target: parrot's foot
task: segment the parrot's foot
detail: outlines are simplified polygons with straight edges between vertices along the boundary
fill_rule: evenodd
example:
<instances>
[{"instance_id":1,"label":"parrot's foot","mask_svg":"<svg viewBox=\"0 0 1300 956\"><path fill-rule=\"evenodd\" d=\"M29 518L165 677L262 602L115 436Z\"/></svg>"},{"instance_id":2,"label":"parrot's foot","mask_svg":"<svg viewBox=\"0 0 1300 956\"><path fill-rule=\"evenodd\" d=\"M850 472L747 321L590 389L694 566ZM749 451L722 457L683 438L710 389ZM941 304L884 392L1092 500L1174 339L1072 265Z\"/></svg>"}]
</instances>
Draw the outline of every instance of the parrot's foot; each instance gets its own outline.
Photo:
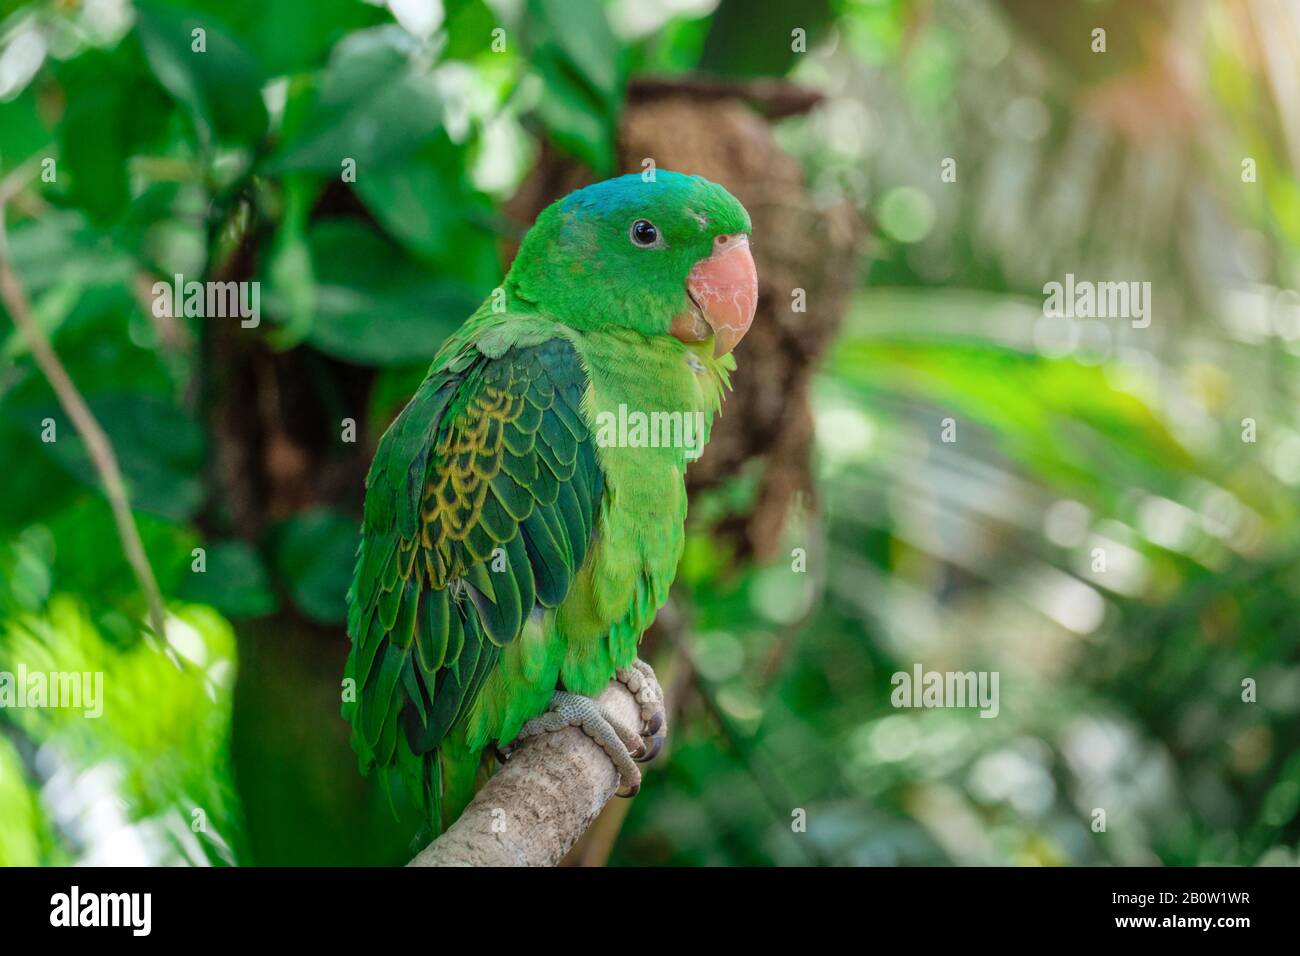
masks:
<instances>
[{"instance_id":1,"label":"parrot's foot","mask_svg":"<svg viewBox=\"0 0 1300 956\"><path fill-rule=\"evenodd\" d=\"M511 753L524 739L576 726L596 742L609 757L619 774L621 787L617 795L623 797L635 796L641 786L641 773L632 758L632 753L644 749L641 738L610 715L592 698L558 690L554 695L548 710L525 723L515 741L506 750Z\"/></svg>"},{"instance_id":2,"label":"parrot's foot","mask_svg":"<svg viewBox=\"0 0 1300 956\"><path fill-rule=\"evenodd\" d=\"M655 758L662 748L667 732L665 700L663 691L653 670L649 664L639 659L630 667L617 671L616 680L625 685L640 706L642 719L642 746L631 754L633 759L643 763Z\"/></svg>"}]
</instances>

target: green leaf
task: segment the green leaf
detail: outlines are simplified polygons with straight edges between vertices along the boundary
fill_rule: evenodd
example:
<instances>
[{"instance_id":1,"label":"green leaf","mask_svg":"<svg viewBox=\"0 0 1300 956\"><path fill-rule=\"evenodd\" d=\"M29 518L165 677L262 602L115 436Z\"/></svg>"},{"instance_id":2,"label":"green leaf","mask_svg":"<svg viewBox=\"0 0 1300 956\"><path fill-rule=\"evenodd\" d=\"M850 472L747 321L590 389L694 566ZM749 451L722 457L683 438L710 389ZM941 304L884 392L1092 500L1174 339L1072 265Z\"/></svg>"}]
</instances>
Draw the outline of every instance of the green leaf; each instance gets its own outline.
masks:
<instances>
[{"instance_id":1,"label":"green leaf","mask_svg":"<svg viewBox=\"0 0 1300 956\"><path fill-rule=\"evenodd\" d=\"M57 67L56 74L68 106L56 130L59 147L55 179L67 203L81 208L97 223L107 223L119 218L131 202L127 160L140 148L160 137L169 111L163 94L140 67L136 47L128 38L114 51L91 50Z\"/></svg>"},{"instance_id":2,"label":"green leaf","mask_svg":"<svg viewBox=\"0 0 1300 956\"><path fill-rule=\"evenodd\" d=\"M0 168L13 169L45 147L52 143L53 137L39 117L36 108L36 96L29 86L13 100L0 103Z\"/></svg>"},{"instance_id":3,"label":"green leaf","mask_svg":"<svg viewBox=\"0 0 1300 956\"><path fill-rule=\"evenodd\" d=\"M546 44L562 52L576 74L606 103L616 100L619 87L617 60L619 45L606 17L604 5L600 0L529 0L528 9L533 22L540 25ZM574 29L574 23L582 23L582 29Z\"/></svg>"},{"instance_id":4,"label":"green leaf","mask_svg":"<svg viewBox=\"0 0 1300 956\"><path fill-rule=\"evenodd\" d=\"M446 59L470 59L489 49L492 41L492 31L497 24L494 14L483 0L451 0L447 4L445 31L449 40L442 56Z\"/></svg>"},{"instance_id":5,"label":"green leaf","mask_svg":"<svg viewBox=\"0 0 1300 956\"><path fill-rule=\"evenodd\" d=\"M348 32L386 22L390 18L383 6L349 0L311 0L309 15L304 15L304 0L180 0L178 5L191 9L192 15L207 20L210 13L221 17L231 33L253 54L266 76L275 77L314 69L323 64L331 47Z\"/></svg>"},{"instance_id":6,"label":"green leaf","mask_svg":"<svg viewBox=\"0 0 1300 956\"><path fill-rule=\"evenodd\" d=\"M345 159L355 160L359 180L378 167L403 160L431 138L441 125L441 103L431 71L418 55L416 41L398 27L388 26L354 33L337 46L324 73L313 109L268 165L269 171L312 170L338 175Z\"/></svg>"},{"instance_id":7,"label":"green leaf","mask_svg":"<svg viewBox=\"0 0 1300 956\"><path fill-rule=\"evenodd\" d=\"M233 540L213 543L205 548L205 569L201 572L194 571L192 563L188 576L181 581L180 596L185 600L209 604L228 616L237 618L256 617L273 613L279 608L279 601L272 587L269 574L261 558L255 550L244 541Z\"/></svg>"},{"instance_id":8,"label":"green leaf","mask_svg":"<svg viewBox=\"0 0 1300 956\"><path fill-rule=\"evenodd\" d=\"M420 153L400 165L377 170L358 180L355 190L385 229L407 249L438 264L443 273L449 273L485 291L499 281L500 263L496 247L496 233L487 226L494 212L490 203L470 185L465 175L467 161L464 150L440 132Z\"/></svg>"},{"instance_id":9,"label":"green leaf","mask_svg":"<svg viewBox=\"0 0 1300 956\"><path fill-rule=\"evenodd\" d=\"M446 255L453 230L465 213L455 171L437 167L431 159L421 156L400 165L377 171L358 180L356 190L368 207L391 234L409 248L430 256Z\"/></svg>"},{"instance_id":10,"label":"green leaf","mask_svg":"<svg viewBox=\"0 0 1300 956\"><path fill-rule=\"evenodd\" d=\"M134 264L129 256L89 228L85 218L78 214L63 212L52 212L40 219L25 221L14 227L9 237L15 269L29 295L35 296L60 284L128 284L134 272Z\"/></svg>"},{"instance_id":11,"label":"green leaf","mask_svg":"<svg viewBox=\"0 0 1300 956\"><path fill-rule=\"evenodd\" d=\"M201 141L253 145L266 133L268 118L261 94L264 78L256 59L232 36L223 22L210 14L185 11L147 3L138 9L136 28L149 63L162 86L190 110ZM202 31L203 50L197 50L196 31Z\"/></svg>"},{"instance_id":12,"label":"green leaf","mask_svg":"<svg viewBox=\"0 0 1300 956\"><path fill-rule=\"evenodd\" d=\"M88 397L87 403L112 444L125 480L133 508L180 520L190 517L201 503L203 491L199 473L204 438L197 422L176 406L151 394L119 394ZM11 411L38 440L41 449L77 479L90 487L101 488L99 475L80 436L62 409L54 404ZM56 441L39 441L46 417L54 420Z\"/></svg>"},{"instance_id":13,"label":"green leaf","mask_svg":"<svg viewBox=\"0 0 1300 956\"><path fill-rule=\"evenodd\" d=\"M37 611L50 597L53 581L52 569L56 551L55 540L47 527L33 524L11 539L0 543L0 619L16 610Z\"/></svg>"},{"instance_id":14,"label":"green leaf","mask_svg":"<svg viewBox=\"0 0 1300 956\"><path fill-rule=\"evenodd\" d=\"M81 491L66 470L42 451L41 443L29 428L30 414L16 414L9 408L0 406L0 462L23 462L23 467L9 470L4 482L4 494L0 496L0 538L8 538L13 532L58 510L75 497Z\"/></svg>"},{"instance_id":15,"label":"green leaf","mask_svg":"<svg viewBox=\"0 0 1300 956\"><path fill-rule=\"evenodd\" d=\"M75 500L41 520L55 541L55 556L52 568L52 593L74 593L99 604L101 612L120 607L143 611L138 581L124 554L118 529L111 508L102 496L83 491ZM150 564L164 595L174 594L188 573L190 549L199 543L193 532L171 520L136 511L134 517Z\"/></svg>"},{"instance_id":16,"label":"green leaf","mask_svg":"<svg viewBox=\"0 0 1300 956\"><path fill-rule=\"evenodd\" d=\"M623 83L619 62L621 48L609 25L603 5L597 0L560 3L556 0L528 0L529 42L533 67L542 80L543 95L537 112L555 143L603 176L612 170L614 162L614 141ZM583 29L573 29L574 22L583 24Z\"/></svg>"},{"instance_id":17,"label":"green leaf","mask_svg":"<svg viewBox=\"0 0 1300 956\"><path fill-rule=\"evenodd\" d=\"M312 267L311 254L306 239L306 221L318 191L313 178L302 174L292 174L284 178L284 212L272 248L268 270L272 289L284 300L285 325L276 341L278 347L288 348L300 341L310 332L316 304L316 285Z\"/></svg>"},{"instance_id":18,"label":"green leaf","mask_svg":"<svg viewBox=\"0 0 1300 956\"><path fill-rule=\"evenodd\" d=\"M135 827L187 828L195 807L203 808L206 827L189 841L169 837L139 841L136 855L154 865L233 863L242 844L241 815L231 776L229 746L232 694L235 672L235 635L229 624L208 607L172 605L174 655L139 641L122 641L117 631L127 619L118 614L116 622L100 612L102 601L55 593L44 612L0 630L0 659L38 662L54 671L95 673L99 715L94 719L81 719L90 708L32 707L5 711L6 722L16 723L22 730L12 737L28 749L44 752L54 772L81 778L107 763L115 769L102 792L120 808L112 832L131 833ZM100 850L59 840L48 843L39 862L94 862ZM7 832L14 813L24 813L7 799L3 824ZM176 653L185 658L185 666L177 666ZM4 764L3 773L11 778L11 764Z\"/></svg>"},{"instance_id":19,"label":"green leaf","mask_svg":"<svg viewBox=\"0 0 1300 956\"><path fill-rule=\"evenodd\" d=\"M793 4L785 0L745 0L745 3L722 3L709 22L709 30L699 67L702 71L715 74L749 76L783 76L800 56L794 49L793 29L803 29L806 48L811 49L833 29L833 5L826 0L804 0ZM889 4L869 4L873 13L879 11L882 18L888 18ZM763 30L752 29L754 23L763 23Z\"/></svg>"},{"instance_id":20,"label":"green leaf","mask_svg":"<svg viewBox=\"0 0 1300 956\"><path fill-rule=\"evenodd\" d=\"M94 88L72 83L70 91L71 104L59 127L60 158L67 177L66 195L69 202L81 208L96 222L108 222L117 218L126 208L129 201L129 182L127 174L127 149L121 135L121 114L124 107L119 90L114 84L104 84ZM92 53L91 60L100 58Z\"/></svg>"},{"instance_id":21,"label":"green leaf","mask_svg":"<svg viewBox=\"0 0 1300 956\"><path fill-rule=\"evenodd\" d=\"M271 548L275 572L287 589L294 603L303 614L319 623L338 624L346 620L346 594L351 582L358 542L359 524L356 519L330 509L320 508L304 512L285 521L272 534Z\"/></svg>"},{"instance_id":22,"label":"green leaf","mask_svg":"<svg viewBox=\"0 0 1300 956\"><path fill-rule=\"evenodd\" d=\"M479 304L475 296L461 283L435 278L386 240L355 220L326 220L314 226L307 238L316 282L316 305L307 341L315 347L338 358L355 363L384 366L430 360L445 337ZM275 286L273 277L266 299L267 312L275 321L286 321L290 314L288 292Z\"/></svg>"}]
</instances>

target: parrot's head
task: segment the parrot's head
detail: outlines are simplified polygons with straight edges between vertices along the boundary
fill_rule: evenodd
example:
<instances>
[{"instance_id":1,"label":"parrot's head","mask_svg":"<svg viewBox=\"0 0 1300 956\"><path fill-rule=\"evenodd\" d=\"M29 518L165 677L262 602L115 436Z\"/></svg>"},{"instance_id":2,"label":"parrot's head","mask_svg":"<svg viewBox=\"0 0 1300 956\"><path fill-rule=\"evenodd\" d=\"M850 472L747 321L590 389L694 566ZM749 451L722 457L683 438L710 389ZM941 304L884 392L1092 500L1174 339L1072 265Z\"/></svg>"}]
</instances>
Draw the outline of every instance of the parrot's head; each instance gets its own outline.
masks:
<instances>
[{"instance_id":1,"label":"parrot's head","mask_svg":"<svg viewBox=\"0 0 1300 956\"><path fill-rule=\"evenodd\" d=\"M757 304L757 274L749 246L751 220L745 209L725 188L702 178L659 169L650 180L639 174L626 175L579 189L545 209L524 239L507 282L511 294L532 303L557 320L582 330L623 326L650 335L672 335L686 342L712 342L715 357L731 352L752 324Z\"/></svg>"}]
</instances>

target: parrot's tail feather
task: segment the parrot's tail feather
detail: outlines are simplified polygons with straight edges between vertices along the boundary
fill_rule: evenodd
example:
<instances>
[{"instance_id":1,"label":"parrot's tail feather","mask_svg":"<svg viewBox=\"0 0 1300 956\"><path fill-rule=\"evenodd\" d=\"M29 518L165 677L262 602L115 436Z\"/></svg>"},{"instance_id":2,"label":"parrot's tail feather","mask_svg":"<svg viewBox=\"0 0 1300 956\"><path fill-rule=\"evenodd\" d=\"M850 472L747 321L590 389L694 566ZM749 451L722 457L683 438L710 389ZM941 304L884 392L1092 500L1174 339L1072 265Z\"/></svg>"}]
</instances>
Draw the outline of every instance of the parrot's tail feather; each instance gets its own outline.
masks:
<instances>
[{"instance_id":1,"label":"parrot's tail feather","mask_svg":"<svg viewBox=\"0 0 1300 956\"><path fill-rule=\"evenodd\" d=\"M444 828L442 811L443 773L441 759L438 751L424 757L425 784L425 804L427 808L427 817L432 827L434 837L438 836Z\"/></svg>"},{"instance_id":2,"label":"parrot's tail feather","mask_svg":"<svg viewBox=\"0 0 1300 956\"><path fill-rule=\"evenodd\" d=\"M430 807L436 820L445 828L458 818L474 795L481 755L469 749L462 734L452 733L444 742L437 752L437 758L429 762L438 764L438 774L441 784L440 807L436 812L432 803ZM439 810L441 814L440 818L436 815Z\"/></svg>"}]
</instances>

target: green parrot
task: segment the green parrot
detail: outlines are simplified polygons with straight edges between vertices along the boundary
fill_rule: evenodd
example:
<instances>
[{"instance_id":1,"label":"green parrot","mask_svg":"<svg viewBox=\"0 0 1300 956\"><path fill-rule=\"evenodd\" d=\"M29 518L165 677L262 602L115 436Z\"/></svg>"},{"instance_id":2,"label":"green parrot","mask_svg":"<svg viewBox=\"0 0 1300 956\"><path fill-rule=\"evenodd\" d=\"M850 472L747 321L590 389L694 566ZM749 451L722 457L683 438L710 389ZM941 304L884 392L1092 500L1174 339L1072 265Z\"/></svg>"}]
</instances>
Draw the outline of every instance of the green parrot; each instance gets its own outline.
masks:
<instances>
[{"instance_id":1,"label":"green parrot","mask_svg":"<svg viewBox=\"0 0 1300 956\"><path fill-rule=\"evenodd\" d=\"M347 676L358 693L343 708L364 773L376 766L401 778L437 833L460 814L504 747L534 734L578 724L611 755L625 796L640 787L639 761L652 757L663 739L662 694L649 667L637 659L637 643L668 596L684 544L685 468L701 449L735 367L732 351L753 322L758 280L749 247L750 215L726 189L699 177L659 170L652 180L635 173L582 188L544 209L525 237L503 285L444 343L419 389L382 437L368 475L361 543L349 598ZM620 727L592 701L614 678L628 684L642 708L641 728Z\"/></svg>"}]
</instances>

